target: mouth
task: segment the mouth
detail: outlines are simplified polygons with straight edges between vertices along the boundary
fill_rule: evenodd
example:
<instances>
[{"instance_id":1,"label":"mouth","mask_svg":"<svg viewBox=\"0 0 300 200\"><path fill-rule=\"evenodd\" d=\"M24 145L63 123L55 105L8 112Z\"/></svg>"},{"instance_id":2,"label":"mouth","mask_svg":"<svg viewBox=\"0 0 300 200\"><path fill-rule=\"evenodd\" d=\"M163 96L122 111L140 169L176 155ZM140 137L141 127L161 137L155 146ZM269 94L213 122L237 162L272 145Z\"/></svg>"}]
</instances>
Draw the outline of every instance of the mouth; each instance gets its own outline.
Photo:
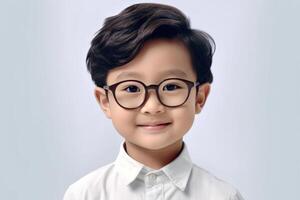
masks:
<instances>
[{"instance_id":1,"label":"mouth","mask_svg":"<svg viewBox=\"0 0 300 200\"><path fill-rule=\"evenodd\" d=\"M137 126L145 129L148 130L160 130L165 128L171 124L171 122L167 123L166 123L151 125L139 125Z\"/></svg>"}]
</instances>

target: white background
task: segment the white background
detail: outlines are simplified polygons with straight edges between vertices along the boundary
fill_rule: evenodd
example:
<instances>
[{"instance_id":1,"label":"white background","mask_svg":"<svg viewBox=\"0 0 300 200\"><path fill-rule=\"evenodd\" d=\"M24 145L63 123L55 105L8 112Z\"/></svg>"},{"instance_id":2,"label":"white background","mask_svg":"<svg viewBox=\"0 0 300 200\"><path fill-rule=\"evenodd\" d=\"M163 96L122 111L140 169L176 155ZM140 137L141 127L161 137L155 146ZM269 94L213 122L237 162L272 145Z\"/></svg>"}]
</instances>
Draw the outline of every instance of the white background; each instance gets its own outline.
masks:
<instances>
[{"instance_id":1,"label":"white background","mask_svg":"<svg viewBox=\"0 0 300 200\"><path fill-rule=\"evenodd\" d=\"M67 186L90 171L115 160L122 139L100 109L93 94L94 85L86 69L85 58L91 39L107 17L118 13L126 7L137 1L48 0L40 1L29 0L25 1L8 0L0 2L0 57L0 93L1 97L0 112L0 198L16 200L48 200L61 199ZM212 67L214 78L212 89L205 108L197 117L192 128L184 139L188 145L193 161L218 177L229 182L239 189L245 199L266 200L299 199L300 159L299 153L300 129L299 104L300 100L299 61L300 32L299 19L300 1L252 0L211 0L209 1L153 1L172 5L180 9L190 18L192 27L206 31L212 35L216 42L217 47Z\"/></svg>"}]
</instances>

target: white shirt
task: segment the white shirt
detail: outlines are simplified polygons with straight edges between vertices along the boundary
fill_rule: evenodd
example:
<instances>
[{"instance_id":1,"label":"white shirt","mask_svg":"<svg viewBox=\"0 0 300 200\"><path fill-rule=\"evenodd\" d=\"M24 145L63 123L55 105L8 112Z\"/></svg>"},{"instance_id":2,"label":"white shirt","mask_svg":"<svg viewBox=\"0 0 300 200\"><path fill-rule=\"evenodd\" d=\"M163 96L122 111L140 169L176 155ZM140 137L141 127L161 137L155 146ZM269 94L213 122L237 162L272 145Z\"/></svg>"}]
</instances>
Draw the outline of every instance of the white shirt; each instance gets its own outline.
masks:
<instances>
[{"instance_id":1,"label":"white shirt","mask_svg":"<svg viewBox=\"0 0 300 200\"><path fill-rule=\"evenodd\" d=\"M154 170L140 163L129 156L124 149L124 142L122 142L118 156L115 162L106 165L88 174L69 186L64 196L64 200L172 200L244 200L239 192L231 185L217 178L205 170L192 163L186 144L183 141L183 148L179 156L167 165L158 170Z\"/></svg>"}]
</instances>

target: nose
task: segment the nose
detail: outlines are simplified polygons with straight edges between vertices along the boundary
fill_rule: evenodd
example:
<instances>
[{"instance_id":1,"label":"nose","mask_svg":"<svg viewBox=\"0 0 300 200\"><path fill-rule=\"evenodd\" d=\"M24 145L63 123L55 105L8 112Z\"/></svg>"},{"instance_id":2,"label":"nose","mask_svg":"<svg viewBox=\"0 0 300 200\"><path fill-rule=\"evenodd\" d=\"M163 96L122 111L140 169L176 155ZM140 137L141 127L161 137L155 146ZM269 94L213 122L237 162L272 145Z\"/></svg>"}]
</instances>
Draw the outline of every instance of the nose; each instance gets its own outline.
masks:
<instances>
[{"instance_id":1,"label":"nose","mask_svg":"<svg viewBox=\"0 0 300 200\"><path fill-rule=\"evenodd\" d=\"M164 112L165 108L164 105L161 104L159 100L155 90L151 89L153 90L148 90L148 96L146 100L144 101L146 101L142 107L141 106L141 111L142 113L155 114Z\"/></svg>"}]
</instances>

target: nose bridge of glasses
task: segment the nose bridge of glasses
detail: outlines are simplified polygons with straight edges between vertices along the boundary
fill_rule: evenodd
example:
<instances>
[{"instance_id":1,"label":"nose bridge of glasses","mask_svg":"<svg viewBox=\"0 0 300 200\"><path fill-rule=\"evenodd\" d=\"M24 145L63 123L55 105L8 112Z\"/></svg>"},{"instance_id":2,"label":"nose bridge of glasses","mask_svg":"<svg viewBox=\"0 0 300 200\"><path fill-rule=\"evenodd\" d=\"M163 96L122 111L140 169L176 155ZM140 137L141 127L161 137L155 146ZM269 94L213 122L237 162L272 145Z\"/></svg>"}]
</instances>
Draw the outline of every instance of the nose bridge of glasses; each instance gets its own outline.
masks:
<instances>
[{"instance_id":1,"label":"nose bridge of glasses","mask_svg":"<svg viewBox=\"0 0 300 200\"><path fill-rule=\"evenodd\" d=\"M158 90L159 85L151 84L152 85L145 86L147 93L146 91L147 95L145 97L147 102L150 96L150 92L151 94L150 90L153 89L154 91L153 90L155 97L156 95L156 99L157 97L159 101L159 97Z\"/></svg>"},{"instance_id":2,"label":"nose bridge of glasses","mask_svg":"<svg viewBox=\"0 0 300 200\"><path fill-rule=\"evenodd\" d=\"M154 93L158 95L159 94L157 94L159 85L152 84L147 86L146 85L146 90L148 94L149 97L150 93L150 90L153 89L154 91L153 90Z\"/></svg>"},{"instance_id":3,"label":"nose bridge of glasses","mask_svg":"<svg viewBox=\"0 0 300 200\"><path fill-rule=\"evenodd\" d=\"M158 87L158 85L153 84L151 85L146 86L147 91L148 90L152 89L156 90Z\"/></svg>"},{"instance_id":4,"label":"nose bridge of glasses","mask_svg":"<svg viewBox=\"0 0 300 200\"><path fill-rule=\"evenodd\" d=\"M146 91L145 100L144 98L143 108L141 109L146 109L146 111L151 112L155 112L159 111L157 110L158 108L161 112L163 105L161 102L158 92L159 85L152 84L152 85L145 86ZM151 94L152 92L152 98L151 100ZM151 92L151 89L153 89L153 91Z\"/></svg>"}]
</instances>

